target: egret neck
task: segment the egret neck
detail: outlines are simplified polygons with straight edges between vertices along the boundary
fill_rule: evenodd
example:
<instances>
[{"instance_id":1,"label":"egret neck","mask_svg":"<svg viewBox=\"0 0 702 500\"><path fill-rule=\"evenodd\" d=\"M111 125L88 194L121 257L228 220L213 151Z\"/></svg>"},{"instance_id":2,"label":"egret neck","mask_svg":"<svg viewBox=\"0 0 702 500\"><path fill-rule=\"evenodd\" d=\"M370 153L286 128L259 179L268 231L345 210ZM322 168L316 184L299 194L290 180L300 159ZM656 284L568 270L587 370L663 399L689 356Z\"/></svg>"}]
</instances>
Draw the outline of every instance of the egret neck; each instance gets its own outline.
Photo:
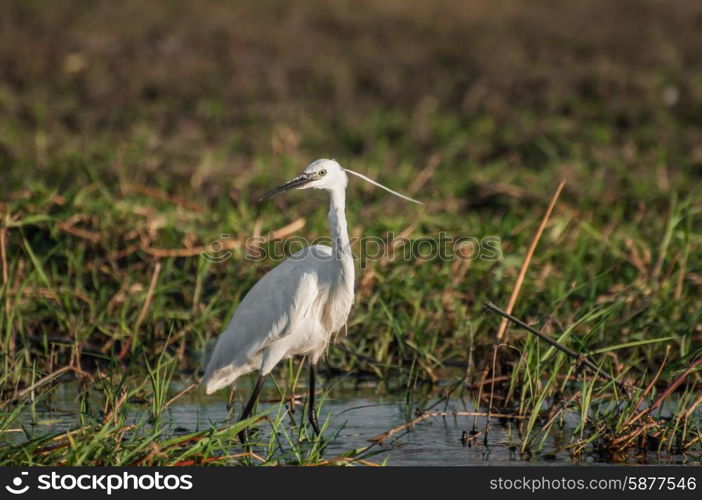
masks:
<instances>
[{"instance_id":1,"label":"egret neck","mask_svg":"<svg viewBox=\"0 0 702 500\"><path fill-rule=\"evenodd\" d=\"M348 290L353 294L354 278L354 267L353 260L348 233L345 212L345 186L334 186L330 191L330 207L328 218L332 240L333 259L339 263L341 267L341 272L339 276L339 284Z\"/></svg>"}]
</instances>

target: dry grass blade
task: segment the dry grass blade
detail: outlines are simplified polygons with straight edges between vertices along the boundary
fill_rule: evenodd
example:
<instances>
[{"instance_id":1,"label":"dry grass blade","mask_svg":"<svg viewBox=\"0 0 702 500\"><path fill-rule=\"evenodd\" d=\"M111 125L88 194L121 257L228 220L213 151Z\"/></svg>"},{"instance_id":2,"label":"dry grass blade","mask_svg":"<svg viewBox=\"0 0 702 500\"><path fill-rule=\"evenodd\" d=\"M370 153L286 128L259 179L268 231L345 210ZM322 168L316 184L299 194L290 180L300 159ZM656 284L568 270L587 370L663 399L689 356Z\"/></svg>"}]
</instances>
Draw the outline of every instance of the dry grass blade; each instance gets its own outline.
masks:
<instances>
[{"instance_id":1,"label":"dry grass blade","mask_svg":"<svg viewBox=\"0 0 702 500\"><path fill-rule=\"evenodd\" d=\"M198 213L204 213L207 211L201 206L183 199L181 197L170 195L160 190L151 187L133 183L128 183L123 186L126 191L133 191L157 200L166 201Z\"/></svg>"},{"instance_id":2,"label":"dry grass blade","mask_svg":"<svg viewBox=\"0 0 702 500\"><path fill-rule=\"evenodd\" d=\"M169 249L146 247L142 247L143 251L152 256L157 258L180 257L191 257L200 255L207 252L208 247L204 246L196 246L198 247ZM231 250L241 247L241 242L237 240L225 240L222 244L222 250ZM121 253L120 255L117 257L121 257Z\"/></svg>"},{"instance_id":3,"label":"dry grass blade","mask_svg":"<svg viewBox=\"0 0 702 500\"><path fill-rule=\"evenodd\" d=\"M408 194L412 195L416 193L432 176L439 165L441 161L441 157L437 154L430 155L430 157L426 167L421 170L407 190Z\"/></svg>"},{"instance_id":4,"label":"dry grass blade","mask_svg":"<svg viewBox=\"0 0 702 500\"><path fill-rule=\"evenodd\" d=\"M127 390L123 390L120 396L113 406L106 415L103 421L106 422L111 421L109 420L114 419L114 424L117 425L117 416L121 407L123 406L126 401L129 394Z\"/></svg>"},{"instance_id":5,"label":"dry grass blade","mask_svg":"<svg viewBox=\"0 0 702 500\"><path fill-rule=\"evenodd\" d=\"M702 403L702 392L691 405L683 412L679 418L683 421L688 419L693 414L697 407L701 405Z\"/></svg>"},{"instance_id":6,"label":"dry grass blade","mask_svg":"<svg viewBox=\"0 0 702 500\"><path fill-rule=\"evenodd\" d=\"M626 449L631 443L635 439L648 429L655 427L659 425L659 423L655 421L651 421L642 426L637 427L628 433L622 436L620 436L612 440L610 444L610 448L617 449Z\"/></svg>"},{"instance_id":7,"label":"dry grass blade","mask_svg":"<svg viewBox=\"0 0 702 500\"><path fill-rule=\"evenodd\" d=\"M374 462L364 459L360 458L348 457L340 457L336 458L323 460L315 464L309 464L316 466L343 465L347 464L358 463L362 465L373 467L378 467L381 465Z\"/></svg>"},{"instance_id":8,"label":"dry grass blade","mask_svg":"<svg viewBox=\"0 0 702 500\"><path fill-rule=\"evenodd\" d=\"M201 459L190 459L172 463L168 466L191 466L202 465L210 463L220 462L226 460L230 460L247 457L255 459L261 463L265 462L264 458L253 452L249 451L235 454L218 456L214 457L209 457Z\"/></svg>"},{"instance_id":9,"label":"dry grass blade","mask_svg":"<svg viewBox=\"0 0 702 500\"><path fill-rule=\"evenodd\" d=\"M702 357L689 364L689 365L682 374L667 387L654 402L648 410L649 413L659 407L667 397L669 397L685 380L695 369L702 365Z\"/></svg>"},{"instance_id":10,"label":"dry grass blade","mask_svg":"<svg viewBox=\"0 0 702 500\"><path fill-rule=\"evenodd\" d=\"M87 304L91 303L90 297L78 291L61 288L54 290L47 288L36 288L32 287L21 290L21 295L23 297L40 297L58 302L61 300L61 295L67 294L80 300ZM9 290L6 296L16 296L20 291L14 290Z\"/></svg>"},{"instance_id":11,"label":"dry grass blade","mask_svg":"<svg viewBox=\"0 0 702 500\"><path fill-rule=\"evenodd\" d=\"M198 383L194 382L174 396L169 400L165 403L164 408L169 408L172 404L183 396L190 392L198 386Z\"/></svg>"},{"instance_id":12,"label":"dry grass blade","mask_svg":"<svg viewBox=\"0 0 702 500\"><path fill-rule=\"evenodd\" d=\"M161 269L161 263L157 262L155 266L149 286L144 304L137 319L135 326L135 332L138 331L149 310L153 297L154 292L158 279Z\"/></svg>"},{"instance_id":13,"label":"dry grass blade","mask_svg":"<svg viewBox=\"0 0 702 500\"><path fill-rule=\"evenodd\" d=\"M656 374L641 395L634 407L634 410L638 410L641 405L647 396L651 391L660 377L666 363L670 349L670 346L666 346L666 350L664 358ZM627 426L632 425L640 418L647 413L647 409L631 416L630 418L626 423Z\"/></svg>"},{"instance_id":14,"label":"dry grass blade","mask_svg":"<svg viewBox=\"0 0 702 500\"><path fill-rule=\"evenodd\" d=\"M306 220L303 218L299 218L294 221L270 233L269 232L268 241L284 238L304 228L306 224Z\"/></svg>"},{"instance_id":15,"label":"dry grass blade","mask_svg":"<svg viewBox=\"0 0 702 500\"><path fill-rule=\"evenodd\" d=\"M0 230L0 259L2 266L2 289L4 297L4 303L6 313L10 311L9 276L7 258L7 250L6 246L7 242L7 227L3 226ZM8 339L8 350L9 354L13 354L15 350L15 333L13 332Z\"/></svg>"},{"instance_id":16,"label":"dry grass blade","mask_svg":"<svg viewBox=\"0 0 702 500\"><path fill-rule=\"evenodd\" d=\"M96 232L90 231L76 227L66 222L58 222L57 227L64 231L73 235L89 241L94 244L98 243L101 239L102 235Z\"/></svg>"},{"instance_id":17,"label":"dry grass blade","mask_svg":"<svg viewBox=\"0 0 702 500\"><path fill-rule=\"evenodd\" d=\"M142 245L141 250L150 255L157 258L180 257L192 257L206 254L212 250L211 245L203 246L197 246L186 248L157 248L146 245ZM299 218L291 223L276 230L271 232L263 242L284 238L298 231L304 227L306 223L305 218ZM225 238L218 242L217 252L239 249L244 246L244 240ZM112 258L121 258L136 250L133 246L113 255Z\"/></svg>"},{"instance_id":18,"label":"dry grass blade","mask_svg":"<svg viewBox=\"0 0 702 500\"><path fill-rule=\"evenodd\" d=\"M648 416L663 403L663 401L671 395L698 366L702 365L702 358L698 358L697 360L689 364L682 374L666 387L666 388L656 399L652 405L639 412L635 415L627 422L626 426L629 427L644 417ZM647 423L636 427L628 433L612 440L609 446L614 447L625 448L631 444L633 440L649 429L660 425L660 423L654 419L650 419ZM645 392L649 392L660 374L660 369L658 373ZM700 396L691 407L692 411L702 400ZM639 400L637 407L642 403ZM686 413L691 412L689 407Z\"/></svg>"},{"instance_id":19,"label":"dry grass blade","mask_svg":"<svg viewBox=\"0 0 702 500\"><path fill-rule=\"evenodd\" d=\"M1 408L10 402L20 400L40 387L69 371L72 370L72 366L67 365L43 377L34 383L30 386L22 390L17 393L10 399L4 401L0 404L0 408Z\"/></svg>"},{"instance_id":20,"label":"dry grass blade","mask_svg":"<svg viewBox=\"0 0 702 500\"><path fill-rule=\"evenodd\" d=\"M0 229L0 257L2 264L2 280L3 286L7 285L9 278L8 274L7 255L6 247L7 229L5 226Z\"/></svg>"},{"instance_id":21,"label":"dry grass blade","mask_svg":"<svg viewBox=\"0 0 702 500\"><path fill-rule=\"evenodd\" d=\"M123 347L121 351L118 355L119 359L124 359L129 351L133 343L134 339L139 333L139 329L147 314L151 304L158 279L161 269L161 263L157 261L154 268L144 303L136 321L132 335Z\"/></svg>"},{"instance_id":22,"label":"dry grass blade","mask_svg":"<svg viewBox=\"0 0 702 500\"><path fill-rule=\"evenodd\" d=\"M565 185L565 179L559 183L545 214L535 234L521 267L514 287L511 294L506 310L507 313L511 313L513 309L521 289L527 271L537 246L544 230L548 222L562 190ZM506 334L508 325L508 320L503 318L499 326L497 334L497 342L501 343Z\"/></svg>"}]
</instances>

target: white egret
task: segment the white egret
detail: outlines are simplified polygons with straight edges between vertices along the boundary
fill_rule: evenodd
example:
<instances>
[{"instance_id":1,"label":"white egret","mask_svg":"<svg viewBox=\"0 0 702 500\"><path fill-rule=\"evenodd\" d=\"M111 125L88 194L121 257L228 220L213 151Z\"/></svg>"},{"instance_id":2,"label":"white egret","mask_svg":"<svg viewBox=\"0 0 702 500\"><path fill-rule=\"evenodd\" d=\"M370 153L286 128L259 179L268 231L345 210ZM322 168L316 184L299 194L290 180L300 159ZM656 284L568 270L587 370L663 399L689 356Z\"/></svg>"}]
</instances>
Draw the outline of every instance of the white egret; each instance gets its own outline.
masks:
<instances>
[{"instance_id":1,"label":"white egret","mask_svg":"<svg viewBox=\"0 0 702 500\"><path fill-rule=\"evenodd\" d=\"M345 191L348 172L407 200L420 203L385 187L363 175L343 168L335 160L321 159L315 161L305 168L302 174L266 193L259 202L293 189L320 189L329 192L330 206L328 218L332 239L332 247L317 245L306 247L292 255L261 278L245 296L231 318L227 327L220 335L212 352L202 381L208 394L232 384L242 375L259 369L259 378L239 420L249 418L265 378L279 361L295 355L307 355L309 360L308 419L316 435L320 434L315 408L315 366L327 347L332 335L346 324L354 299L354 264L349 241L345 211ZM243 443L247 440L247 433L243 430L240 436Z\"/></svg>"}]
</instances>

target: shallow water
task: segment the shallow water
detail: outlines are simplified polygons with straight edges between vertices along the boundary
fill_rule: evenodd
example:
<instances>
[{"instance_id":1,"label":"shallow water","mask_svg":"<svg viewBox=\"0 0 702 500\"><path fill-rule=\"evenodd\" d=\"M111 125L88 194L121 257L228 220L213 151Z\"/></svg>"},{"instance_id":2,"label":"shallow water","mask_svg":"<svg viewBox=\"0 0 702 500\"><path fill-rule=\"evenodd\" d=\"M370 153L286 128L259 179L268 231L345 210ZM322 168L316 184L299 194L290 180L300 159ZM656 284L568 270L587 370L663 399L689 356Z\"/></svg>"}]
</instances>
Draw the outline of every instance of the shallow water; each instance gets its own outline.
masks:
<instances>
[{"instance_id":1,"label":"shallow water","mask_svg":"<svg viewBox=\"0 0 702 500\"><path fill-rule=\"evenodd\" d=\"M401 431L371 450L380 453L369 458L372 462L394 465L501 465L517 464L553 465L574 463L568 452L561 449L562 444L567 443L575 428L575 417L566 415L564 427L548 436L541 451L529 457L519 455L518 425L503 419L492 418L486 442L483 435L487 421L486 417L452 416L430 418L405 431ZM324 435L331 438L323 457L332 459L354 449L368 446L371 438L403 424L413 417L402 394L395 395L377 391L373 386L337 387L321 398L320 425L329 422ZM170 408L165 416L169 432L174 435L227 425L235 421L226 404L226 390L210 397L198 390L182 398ZM38 434L63 431L79 426L77 388L70 383L57 388L51 400L51 408L37 405L33 410L27 409L22 416L23 423ZM672 464L698 462L699 457L649 453L645 456L631 458L630 463L649 463ZM468 401L453 399L446 408L444 402L434 410L449 413L475 411ZM464 446L460 440L464 432L470 433L474 423L481 433L470 445ZM262 402L278 394L272 385L265 388L261 396ZM262 423L259 427L263 432L261 442L268 442L271 426ZM301 404L292 416L298 423L303 416ZM597 458L584 456L578 463L596 463ZM241 396L247 397L251 388L242 383ZM260 404L259 409L274 406L273 416L279 403ZM139 419L144 413L135 413L132 418ZM143 411L149 411L146 404ZM236 412L242 407L237 405Z\"/></svg>"}]
</instances>

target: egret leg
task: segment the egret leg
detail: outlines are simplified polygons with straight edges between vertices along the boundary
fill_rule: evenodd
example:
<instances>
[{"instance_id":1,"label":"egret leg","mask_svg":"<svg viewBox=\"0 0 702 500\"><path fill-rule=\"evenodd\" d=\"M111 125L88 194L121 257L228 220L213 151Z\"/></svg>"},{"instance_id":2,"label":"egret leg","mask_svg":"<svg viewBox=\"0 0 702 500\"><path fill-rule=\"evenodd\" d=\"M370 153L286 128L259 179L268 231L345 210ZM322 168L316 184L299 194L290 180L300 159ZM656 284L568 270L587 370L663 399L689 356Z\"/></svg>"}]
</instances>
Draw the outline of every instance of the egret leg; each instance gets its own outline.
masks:
<instances>
[{"instance_id":1,"label":"egret leg","mask_svg":"<svg viewBox=\"0 0 702 500\"><path fill-rule=\"evenodd\" d=\"M315 396L315 366L310 360L309 365L309 381L308 388L309 386L308 405L308 420L314 431L317 436L321 435L316 413Z\"/></svg>"},{"instance_id":2,"label":"egret leg","mask_svg":"<svg viewBox=\"0 0 702 500\"><path fill-rule=\"evenodd\" d=\"M250 417L254 406L257 400L263 384L263 375L259 375L257 380L253 391L240 417L239 422L240 422ZM242 444L246 444L248 442L249 432L248 427L239 432L239 438Z\"/></svg>"}]
</instances>

